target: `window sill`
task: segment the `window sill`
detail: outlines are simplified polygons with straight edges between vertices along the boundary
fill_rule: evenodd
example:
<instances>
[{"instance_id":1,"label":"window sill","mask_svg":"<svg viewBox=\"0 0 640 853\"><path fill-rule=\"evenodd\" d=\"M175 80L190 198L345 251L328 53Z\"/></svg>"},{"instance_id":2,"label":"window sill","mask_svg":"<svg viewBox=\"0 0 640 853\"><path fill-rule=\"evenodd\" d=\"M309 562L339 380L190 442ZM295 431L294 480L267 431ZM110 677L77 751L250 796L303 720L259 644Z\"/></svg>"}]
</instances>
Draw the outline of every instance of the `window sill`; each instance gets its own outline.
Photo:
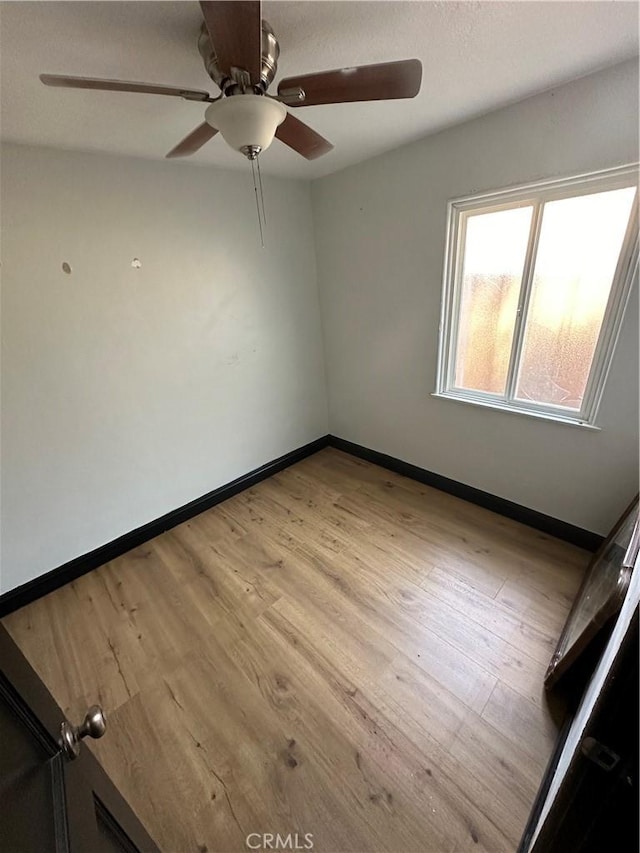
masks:
<instances>
[{"instance_id":1,"label":"window sill","mask_svg":"<svg viewBox=\"0 0 640 853\"><path fill-rule=\"evenodd\" d=\"M430 396L470 405L500 411L545 421L549 421L592 431L601 431L601 427L568 417L564 417L560 414L555 414L547 412L539 412L517 408L499 402L489 401L482 401L463 397L444 392L432 392Z\"/></svg>"}]
</instances>

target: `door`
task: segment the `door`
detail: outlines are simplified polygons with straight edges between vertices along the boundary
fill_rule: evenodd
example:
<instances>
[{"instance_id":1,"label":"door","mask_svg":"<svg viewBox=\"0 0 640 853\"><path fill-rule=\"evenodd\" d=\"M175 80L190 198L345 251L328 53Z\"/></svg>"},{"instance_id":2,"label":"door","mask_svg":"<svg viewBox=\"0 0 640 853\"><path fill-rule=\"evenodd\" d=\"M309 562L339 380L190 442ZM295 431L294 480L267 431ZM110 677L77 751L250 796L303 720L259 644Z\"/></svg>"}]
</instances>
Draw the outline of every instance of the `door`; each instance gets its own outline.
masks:
<instances>
[{"instance_id":1,"label":"door","mask_svg":"<svg viewBox=\"0 0 640 853\"><path fill-rule=\"evenodd\" d=\"M560 775L560 782L552 796L547 794L549 807L540 819L537 834L534 826L524 837L519 850L523 853L602 853L609 850L618 853L637 853L640 840L638 825L639 675L638 630L638 604L635 596L627 609L631 614L619 646L586 719L578 728L578 740L573 742L569 761ZM583 717L581 705L573 722Z\"/></svg>"},{"instance_id":2,"label":"door","mask_svg":"<svg viewBox=\"0 0 640 853\"><path fill-rule=\"evenodd\" d=\"M4 628L0 624L0 852L5 853L96 853L148 851L158 853L157 847L82 740L86 736L101 736L104 727L99 709L95 709L78 730L67 723L61 710ZM66 725L67 749L62 748L61 729L63 721Z\"/></svg>"},{"instance_id":3,"label":"door","mask_svg":"<svg viewBox=\"0 0 640 853\"><path fill-rule=\"evenodd\" d=\"M573 681L580 680L579 663L582 662L583 677L588 677L589 660L593 668L598 661L594 654L599 645L601 651L606 641L606 631L612 629L612 621L619 611L626 596L640 540L640 528L638 516L638 497L636 497L617 523L590 563L545 676L545 688L550 688L571 671L579 670Z\"/></svg>"}]
</instances>

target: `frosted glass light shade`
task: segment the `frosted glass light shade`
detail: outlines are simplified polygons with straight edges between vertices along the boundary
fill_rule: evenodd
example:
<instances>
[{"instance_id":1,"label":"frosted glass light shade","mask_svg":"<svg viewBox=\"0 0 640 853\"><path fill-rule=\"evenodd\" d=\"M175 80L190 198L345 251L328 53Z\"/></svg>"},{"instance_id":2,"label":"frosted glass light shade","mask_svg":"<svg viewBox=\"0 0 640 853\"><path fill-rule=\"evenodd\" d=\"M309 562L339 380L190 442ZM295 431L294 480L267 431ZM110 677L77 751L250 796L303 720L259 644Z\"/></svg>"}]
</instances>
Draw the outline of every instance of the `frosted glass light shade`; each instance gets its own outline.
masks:
<instances>
[{"instance_id":1,"label":"frosted glass light shade","mask_svg":"<svg viewBox=\"0 0 640 853\"><path fill-rule=\"evenodd\" d=\"M285 119L287 111L282 104L265 96L250 94L228 96L211 104L205 112L205 120L213 127L219 130L226 142L234 149L240 151L244 148L256 146L263 151L272 143L277 128Z\"/></svg>"}]
</instances>

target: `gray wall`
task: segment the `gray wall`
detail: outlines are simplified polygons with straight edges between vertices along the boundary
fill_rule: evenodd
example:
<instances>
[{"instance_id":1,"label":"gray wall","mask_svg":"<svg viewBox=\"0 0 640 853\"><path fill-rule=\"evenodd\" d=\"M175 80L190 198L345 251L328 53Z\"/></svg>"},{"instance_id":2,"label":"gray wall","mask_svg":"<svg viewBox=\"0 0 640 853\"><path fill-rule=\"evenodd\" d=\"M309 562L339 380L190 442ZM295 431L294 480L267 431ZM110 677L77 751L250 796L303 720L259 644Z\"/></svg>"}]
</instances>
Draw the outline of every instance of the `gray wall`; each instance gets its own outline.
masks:
<instances>
[{"instance_id":1,"label":"gray wall","mask_svg":"<svg viewBox=\"0 0 640 853\"><path fill-rule=\"evenodd\" d=\"M265 179L268 219L267 248L260 250L250 174L201 167L6 145L2 153L2 592L10 589L151 520L256 467L327 432L327 413L309 186L305 182ZM65 260L74 268L70 276L60 270ZM134 256L143 262L139 270L130 266Z\"/></svg>"},{"instance_id":2,"label":"gray wall","mask_svg":"<svg viewBox=\"0 0 640 853\"><path fill-rule=\"evenodd\" d=\"M620 165L638 160L638 75L635 61L581 79L314 182L312 192L329 396L329 420L332 433L593 531L605 533L638 488L638 288L635 284L599 414L599 432L431 397L435 381L447 200L453 197L505 187L539 179L564 176Z\"/></svg>"}]
</instances>

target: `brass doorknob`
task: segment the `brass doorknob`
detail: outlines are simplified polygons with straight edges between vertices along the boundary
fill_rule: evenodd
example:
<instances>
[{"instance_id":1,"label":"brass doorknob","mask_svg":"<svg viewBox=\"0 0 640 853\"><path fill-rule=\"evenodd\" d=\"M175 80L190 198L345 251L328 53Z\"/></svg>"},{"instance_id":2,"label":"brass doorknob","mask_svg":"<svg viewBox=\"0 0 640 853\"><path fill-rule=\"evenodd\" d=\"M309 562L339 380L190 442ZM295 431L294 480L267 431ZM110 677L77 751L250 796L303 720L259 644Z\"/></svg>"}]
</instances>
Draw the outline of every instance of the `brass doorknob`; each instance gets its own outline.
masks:
<instances>
[{"instance_id":1,"label":"brass doorknob","mask_svg":"<svg viewBox=\"0 0 640 853\"><path fill-rule=\"evenodd\" d=\"M82 739L88 736L96 739L102 737L106 730L106 718L100 706L94 705L89 708L82 723L78 726L74 726L66 720L62 721L59 743L66 757L71 760L78 758Z\"/></svg>"}]
</instances>

